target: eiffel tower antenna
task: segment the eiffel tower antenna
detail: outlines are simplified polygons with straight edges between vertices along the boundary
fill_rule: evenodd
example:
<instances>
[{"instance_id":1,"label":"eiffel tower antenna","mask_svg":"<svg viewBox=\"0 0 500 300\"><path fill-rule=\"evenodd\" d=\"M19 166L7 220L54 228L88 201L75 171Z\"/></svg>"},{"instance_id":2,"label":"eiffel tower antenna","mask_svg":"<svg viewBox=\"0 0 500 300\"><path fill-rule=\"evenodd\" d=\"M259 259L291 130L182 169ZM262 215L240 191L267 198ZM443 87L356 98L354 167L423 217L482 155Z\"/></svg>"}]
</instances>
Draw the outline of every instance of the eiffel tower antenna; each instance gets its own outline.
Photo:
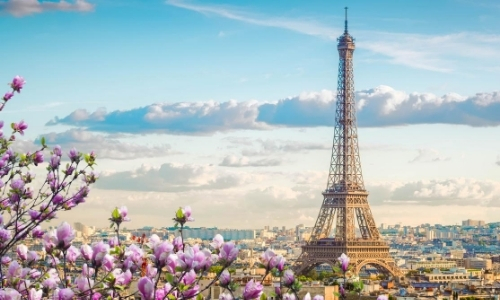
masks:
<instances>
[{"instance_id":1,"label":"eiffel tower antenna","mask_svg":"<svg viewBox=\"0 0 500 300\"><path fill-rule=\"evenodd\" d=\"M365 190L359 153L356 119L356 110L353 69L353 55L355 48L355 39L348 33L347 6L345 12L345 31L337 40L337 46L339 54L338 81L334 134L329 173L326 188L323 194L324 199L317 219L309 240L302 248L302 253L294 266L296 272L303 273L320 264L325 263L335 265L339 256L344 253L350 257L353 269L356 274L366 265L371 265L395 276L399 276L400 272L389 254L389 247L381 237L374 220L368 201L368 192ZM361 233L356 236L356 222Z\"/></svg>"},{"instance_id":2,"label":"eiffel tower antenna","mask_svg":"<svg viewBox=\"0 0 500 300\"><path fill-rule=\"evenodd\" d=\"M348 7L345 7L345 25L344 34L347 34L348 32L348 22L347 13Z\"/></svg>"}]
</instances>

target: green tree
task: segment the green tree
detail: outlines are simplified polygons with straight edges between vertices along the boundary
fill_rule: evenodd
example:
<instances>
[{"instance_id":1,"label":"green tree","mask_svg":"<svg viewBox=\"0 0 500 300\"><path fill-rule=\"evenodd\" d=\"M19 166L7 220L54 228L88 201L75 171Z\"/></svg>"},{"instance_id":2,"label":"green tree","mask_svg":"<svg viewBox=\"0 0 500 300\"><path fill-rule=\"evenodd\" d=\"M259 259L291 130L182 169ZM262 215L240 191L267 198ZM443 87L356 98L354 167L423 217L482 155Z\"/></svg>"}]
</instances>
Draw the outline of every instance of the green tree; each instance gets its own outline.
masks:
<instances>
[{"instance_id":1,"label":"green tree","mask_svg":"<svg viewBox=\"0 0 500 300\"><path fill-rule=\"evenodd\" d=\"M318 280L318 275L315 269L313 269L307 273L306 276L312 279L313 280Z\"/></svg>"}]
</instances>

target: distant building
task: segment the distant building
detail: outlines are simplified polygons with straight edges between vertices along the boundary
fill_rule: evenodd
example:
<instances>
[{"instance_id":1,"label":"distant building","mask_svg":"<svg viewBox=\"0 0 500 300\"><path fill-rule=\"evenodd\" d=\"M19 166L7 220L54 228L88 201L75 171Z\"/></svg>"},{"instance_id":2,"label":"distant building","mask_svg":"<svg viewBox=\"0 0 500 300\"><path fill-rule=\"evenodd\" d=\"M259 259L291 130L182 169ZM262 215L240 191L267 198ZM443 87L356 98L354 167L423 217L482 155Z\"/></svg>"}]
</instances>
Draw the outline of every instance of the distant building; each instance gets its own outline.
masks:
<instances>
[{"instance_id":1,"label":"distant building","mask_svg":"<svg viewBox=\"0 0 500 300\"><path fill-rule=\"evenodd\" d=\"M468 281L472 277L477 277L481 275L480 272L468 270L460 268L461 269L454 269L447 272L440 272L439 270L435 270L431 273L425 274L424 279L431 283L443 283L441 284L452 282L464 282Z\"/></svg>"},{"instance_id":2,"label":"distant building","mask_svg":"<svg viewBox=\"0 0 500 300\"><path fill-rule=\"evenodd\" d=\"M464 261L464 267L467 269L478 269L491 270L492 266L492 261L491 259L481 258L465 258Z\"/></svg>"},{"instance_id":3,"label":"distant building","mask_svg":"<svg viewBox=\"0 0 500 300\"><path fill-rule=\"evenodd\" d=\"M187 239L188 238L198 239L205 240L212 240L215 235L219 234L223 236L224 240L252 240L256 238L256 230L247 230L229 229L207 228L203 227L199 228L193 228L185 227L183 230L183 237ZM177 232L178 229L173 228L169 228L169 231Z\"/></svg>"},{"instance_id":4,"label":"distant building","mask_svg":"<svg viewBox=\"0 0 500 300\"><path fill-rule=\"evenodd\" d=\"M475 220L467 219L469 220L462 221L462 226L483 226L485 225L485 221L481 220Z\"/></svg>"},{"instance_id":5,"label":"distant building","mask_svg":"<svg viewBox=\"0 0 500 300\"><path fill-rule=\"evenodd\" d=\"M456 262L452 261L439 260L429 261L420 261L410 260L406 262L406 267L411 270L426 269L448 269L455 268L456 266Z\"/></svg>"}]
</instances>

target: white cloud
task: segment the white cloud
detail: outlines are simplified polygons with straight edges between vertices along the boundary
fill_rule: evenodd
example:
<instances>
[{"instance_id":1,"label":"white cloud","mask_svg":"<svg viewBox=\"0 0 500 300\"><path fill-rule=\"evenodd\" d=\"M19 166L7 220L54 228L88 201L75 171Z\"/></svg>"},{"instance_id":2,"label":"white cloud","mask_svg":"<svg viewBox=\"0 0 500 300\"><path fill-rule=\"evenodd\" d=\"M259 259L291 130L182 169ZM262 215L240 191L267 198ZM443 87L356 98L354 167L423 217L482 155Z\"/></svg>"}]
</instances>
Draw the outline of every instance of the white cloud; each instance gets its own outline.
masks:
<instances>
[{"instance_id":1,"label":"white cloud","mask_svg":"<svg viewBox=\"0 0 500 300\"><path fill-rule=\"evenodd\" d=\"M290 153L306 153L313 150L323 150L330 149L332 145L317 143L303 142L299 141L283 140L258 139L256 142L261 147L257 149L253 148L246 148L242 150L242 154L246 156L267 156L275 154Z\"/></svg>"},{"instance_id":2,"label":"white cloud","mask_svg":"<svg viewBox=\"0 0 500 300\"><path fill-rule=\"evenodd\" d=\"M262 175L258 175L247 173L235 173L220 171L216 167L208 166L166 163L165 163L160 166L155 167L144 165L137 169L132 171L128 171L108 173L103 173L96 186L101 189L125 190L134 191L153 191L173 193L179 192L201 190L208 190L229 189L234 188L245 183L257 183L262 179Z\"/></svg>"},{"instance_id":3,"label":"white cloud","mask_svg":"<svg viewBox=\"0 0 500 300\"><path fill-rule=\"evenodd\" d=\"M105 190L97 188L92 189L89 199L80 209L85 209L86 214L75 212L60 213L58 223L62 220L81 221L90 225L104 226L110 211L116 206L127 205L132 221L126 227L153 226L169 226L170 217L178 207L188 205L192 206L196 222L189 226L212 226L238 228L262 228L266 225L291 227L303 222L307 226L313 226L318 214L322 201L321 188L302 188L279 186L266 186L254 188L245 188L246 184L223 189L215 188L195 189L192 183L190 189L184 188L195 168L190 167L180 180L174 179L172 185L185 186L176 192L159 192L158 188L135 190ZM481 219L494 221L500 211L500 183L470 179L449 179L428 181L386 183L369 186L369 201L377 224L384 223L394 224L400 221L415 225L427 222L448 224L476 216ZM207 179L200 180L204 175L197 174L195 179L201 187ZM178 171L172 177L182 172L183 166L178 166ZM170 184L166 180L155 184ZM101 181L107 181L107 177L101 177ZM131 181L124 181L125 186ZM408 216L408 211L415 212ZM442 213L452 211L453 214Z\"/></svg>"},{"instance_id":4,"label":"white cloud","mask_svg":"<svg viewBox=\"0 0 500 300\"><path fill-rule=\"evenodd\" d=\"M442 156L437 150L433 149L417 149L418 153L416 157L409 161L410 163L419 162L437 162L446 161L450 160L450 157Z\"/></svg>"},{"instance_id":5,"label":"white cloud","mask_svg":"<svg viewBox=\"0 0 500 300\"><path fill-rule=\"evenodd\" d=\"M336 99L334 91L323 90L319 92L310 92L287 98L271 103L259 103L255 101L239 102L233 100L218 103L214 101L187 103L183 102L173 103L158 103L143 107L122 111L106 112L103 108L91 113L82 109L76 110L64 118L55 118L46 125L60 124L86 127L89 131L117 132L141 134L154 132L161 133L198 135L246 129L262 130L280 127L304 127L333 126L335 121L336 107ZM450 93L440 96L429 93L408 93L386 86L379 86L372 89L356 91L356 100L363 105L358 105L357 122L359 127L377 127L416 124L460 124L472 126L500 126L500 92L480 93L470 97L461 96L455 93Z\"/></svg>"},{"instance_id":6,"label":"white cloud","mask_svg":"<svg viewBox=\"0 0 500 300\"><path fill-rule=\"evenodd\" d=\"M25 153L29 151L32 152L40 148L40 138L45 136L46 144L50 147L60 145L64 151L68 151L72 148L76 148L79 152L88 153L91 151L95 151L100 159L106 159L125 160L141 158L162 157L180 153L172 150L170 144L165 144L154 146L120 141L118 138L110 135L95 134L81 129L72 129L58 133L52 132L42 135L34 141L18 140L13 143L16 150Z\"/></svg>"},{"instance_id":7,"label":"white cloud","mask_svg":"<svg viewBox=\"0 0 500 300\"><path fill-rule=\"evenodd\" d=\"M282 160L275 158L267 158L255 160L250 160L247 156L242 156L238 157L233 155L226 155L222 161L218 166L235 167L261 167L278 166L282 164Z\"/></svg>"},{"instance_id":8,"label":"white cloud","mask_svg":"<svg viewBox=\"0 0 500 300\"><path fill-rule=\"evenodd\" d=\"M17 17L21 17L27 15L45 12L46 11L67 11L88 12L94 10L94 4L89 3L85 0L77 0L70 2L64 0L56 1L25 0L7 0L9 1L0 4L0 10L4 10L9 13Z\"/></svg>"},{"instance_id":9,"label":"white cloud","mask_svg":"<svg viewBox=\"0 0 500 300\"><path fill-rule=\"evenodd\" d=\"M483 180L484 181L467 178L454 178L452 179L430 180L425 180L409 182L402 182L379 184L373 184L367 188L370 192L370 203L377 204L395 204L406 205L410 204L427 205L456 205L465 206L474 203L474 205L488 207L500 207L500 182Z\"/></svg>"}]
</instances>

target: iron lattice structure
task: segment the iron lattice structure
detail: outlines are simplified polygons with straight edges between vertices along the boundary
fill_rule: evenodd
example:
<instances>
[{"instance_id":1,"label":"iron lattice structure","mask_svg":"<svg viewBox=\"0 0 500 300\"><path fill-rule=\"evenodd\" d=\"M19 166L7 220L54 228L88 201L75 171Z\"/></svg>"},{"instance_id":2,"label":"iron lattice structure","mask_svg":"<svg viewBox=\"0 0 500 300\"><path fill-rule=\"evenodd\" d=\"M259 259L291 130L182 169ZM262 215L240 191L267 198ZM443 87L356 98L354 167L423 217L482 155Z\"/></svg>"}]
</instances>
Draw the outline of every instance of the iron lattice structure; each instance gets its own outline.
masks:
<instances>
[{"instance_id":1,"label":"iron lattice structure","mask_svg":"<svg viewBox=\"0 0 500 300\"><path fill-rule=\"evenodd\" d=\"M337 97L334 136L327 188L323 193L324 199L317 219L309 240L306 245L302 247L302 253L294 267L296 272L303 273L322 263L327 263L333 266L337 262L337 258L343 253L350 257L352 266L355 273L359 272L364 265L372 265L394 276L401 275L393 259L389 254L389 247L381 237L374 220L368 201L368 194L364 186L358 144L353 69L353 53L355 49L355 39L348 33L347 20L347 8L346 8L345 31L338 39L339 65ZM359 229L359 236L356 235L356 222Z\"/></svg>"}]
</instances>

